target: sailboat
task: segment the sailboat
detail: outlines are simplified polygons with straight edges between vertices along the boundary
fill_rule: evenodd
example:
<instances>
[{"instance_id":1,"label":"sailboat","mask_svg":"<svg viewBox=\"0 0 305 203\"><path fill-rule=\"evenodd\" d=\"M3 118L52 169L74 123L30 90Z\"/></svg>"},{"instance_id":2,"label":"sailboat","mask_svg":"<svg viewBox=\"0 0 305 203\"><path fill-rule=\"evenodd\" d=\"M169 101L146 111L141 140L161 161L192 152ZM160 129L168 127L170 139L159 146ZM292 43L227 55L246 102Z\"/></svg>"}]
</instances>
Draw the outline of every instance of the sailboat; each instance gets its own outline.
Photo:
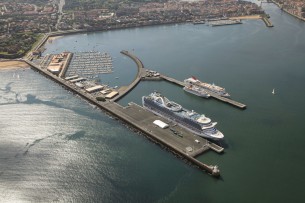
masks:
<instances>
[{"instance_id":1,"label":"sailboat","mask_svg":"<svg viewBox=\"0 0 305 203\"><path fill-rule=\"evenodd\" d=\"M273 89L272 92L272 94L275 94L275 89Z\"/></svg>"}]
</instances>

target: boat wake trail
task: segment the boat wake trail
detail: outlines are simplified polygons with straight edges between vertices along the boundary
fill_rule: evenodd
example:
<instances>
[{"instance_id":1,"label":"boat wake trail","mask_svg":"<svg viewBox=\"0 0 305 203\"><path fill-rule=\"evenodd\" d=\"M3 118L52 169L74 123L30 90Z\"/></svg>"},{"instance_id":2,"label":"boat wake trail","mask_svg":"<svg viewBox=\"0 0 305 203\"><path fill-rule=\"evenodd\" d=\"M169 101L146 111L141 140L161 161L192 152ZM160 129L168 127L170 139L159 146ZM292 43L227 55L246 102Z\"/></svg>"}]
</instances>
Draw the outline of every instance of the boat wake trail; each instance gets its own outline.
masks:
<instances>
[{"instance_id":1,"label":"boat wake trail","mask_svg":"<svg viewBox=\"0 0 305 203\"><path fill-rule=\"evenodd\" d=\"M86 135L86 132L84 131L78 131L78 132L68 135L65 136L65 139L69 140L73 140L80 139Z\"/></svg>"},{"instance_id":2,"label":"boat wake trail","mask_svg":"<svg viewBox=\"0 0 305 203\"><path fill-rule=\"evenodd\" d=\"M25 152L22 153L24 156L28 154L29 150L33 147L46 139L59 135L57 133L52 135L51 135L41 138L35 140L30 144L28 143L26 144L24 149L21 150ZM20 153L18 152L15 156L15 158L19 157Z\"/></svg>"}]
</instances>

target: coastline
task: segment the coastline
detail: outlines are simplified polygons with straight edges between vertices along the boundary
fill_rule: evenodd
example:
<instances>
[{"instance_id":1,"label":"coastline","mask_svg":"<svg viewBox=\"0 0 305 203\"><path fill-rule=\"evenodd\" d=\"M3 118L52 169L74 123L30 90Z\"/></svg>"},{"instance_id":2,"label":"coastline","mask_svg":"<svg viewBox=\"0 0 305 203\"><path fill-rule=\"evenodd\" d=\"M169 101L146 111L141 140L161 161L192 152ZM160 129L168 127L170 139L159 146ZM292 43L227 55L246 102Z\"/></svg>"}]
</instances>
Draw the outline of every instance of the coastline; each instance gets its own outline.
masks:
<instances>
[{"instance_id":1,"label":"coastline","mask_svg":"<svg viewBox=\"0 0 305 203\"><path fill-rule=\"evenodd\" d=\"M37 42L37 46L33 47L28 53L30 54L23 57L29 58L30 57L32 52L37 50L43 47L47 42L52 43L52 41L62 37L66 35L70 35L74 34L83 33L100 32L114 30L127 29L134 28L138 28L152 26L170 25L177 24L182 24L193 23L191 22L182 22L178 21L176 22L169 22L152 24L134 25L130 26L114 27L103 28L89 29L69 30L52 32L50 33L44 33L45 36L42 38ZM263 18L259 15L248 15L246 16L241 16L231 17L228 19L245 19L243 20L251 19L255 20Z\"/></svg>"},{"instance_id":2,"label":"coastline","mask_svg":"<svg viewBox=\"0 0 305 203\"><path fill-rule=\"evenodd\" d=\"M43 33L44 35L44 37L43 37L36 42L37 45L35 46L30 50L28 52L23 58L30 59L33 57L32 54L33 51L36 51L44 47L47 42L52 43L52 41L63 37L66 35L71 35L81 33L103 32L106 31L123 29L136 28L151 26L155 26L173 24L178 24L189 23L187 22L172 22L168 23L164 23L147 25L135 26L121 27L101 28L89 30L89 29L69 30L52 32L50 33Z\"/></svg>"},{"instance_id":3,"label":"coastline","mask_svg":"<svg viewBox=\"0 0 305 203\"><path fill-rule=\"evenodd\" d=\"M270 1L273 3L282 10L288 14L296 18L305 22L305 18L302 18L302 17L292 13L285 9L283 9L281 5L277 2L273 0Z\"/></svg>"},{"instance_id":4,"label":"coastline","mask_svg":"<svg viewBox=\"0 0 305 203\"><path fill-rule=\"evenodd\" d=\"M50 36L47 41L47 42L52 43L52 41L56 40L63 37L63 35L58 35L60 36Z\"/></svg>"},{"instance_id":5,"label":"coastline","mask_svg":"<svg viewBox=\"0 0 305 203\"><path fill-rule=\"evenodd\" d=\"M22 61L11 60L7 60L5 61L0 61L0 71L5 70L17 69L21 69L30 68L30 66L26 63Z\"/></svg>"}]
</instances>

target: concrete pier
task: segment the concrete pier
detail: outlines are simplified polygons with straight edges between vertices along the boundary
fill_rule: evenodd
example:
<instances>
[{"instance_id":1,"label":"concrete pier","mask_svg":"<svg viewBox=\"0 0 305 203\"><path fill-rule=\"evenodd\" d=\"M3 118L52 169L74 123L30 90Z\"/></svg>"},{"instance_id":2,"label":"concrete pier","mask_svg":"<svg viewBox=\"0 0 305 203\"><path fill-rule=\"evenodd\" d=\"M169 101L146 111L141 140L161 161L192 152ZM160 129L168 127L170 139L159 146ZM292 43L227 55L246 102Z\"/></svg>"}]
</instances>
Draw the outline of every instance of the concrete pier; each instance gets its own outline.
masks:
<instances>
[{"instance_id":1,"label":"concrete pier","mask_svg":"<svg viewBox=\"0 0 305 203\"><path fill-rule=\"evenodd\" d=\"M71 59L73 55L72 53L69 53L67 57L66 62L65 62L59 75L59 77L63 78L65 75L68 67L71 61Z\"/></svg>"},{"instance_id":2,"label":"concrete pier","mask_svg":"<svg viewBox=\"0 0 305 203\"><path fill-rule=\"evenodd\" d=\"M130 91L140 82L141 78L145 71L143 63L135 56L129 52L124 50L119 53L121 53L129 57L136 63L137 67L137 74L134 80L128 87L121 91L119 91L119 95L112 99L113 102L117 101L123 97Z\"/></svg>"},{"instance_id":3,"label":"concrete pier","mask_svg":"<svg viewBox=\"0 0 305 203\"><path fill-rule=\"evenodd\" d=\"M262 19L268 28L269 27L274 27L274 26L268 18L267 16L263 16Z\"/></svg>"},{"instance_id":4,"label":"concrete pier","mask_svg":"<svg viewBox=\"0 0 305 203\"><path fill-rule=\"evenodd\" d=\"M136 104L130 103L127 107L123 107L112 101L97 101L94 95L82 90L76 88L74 84L62 78L56 76L44 69L42 69L37 65L28 60L23 60L34 69L51 79L60 84L67 89L87 100L91 103L104 110L138 130L165 147L174 153L187 160L191 163L210 174L217 177L221 174L217 166L205 164L193 158L211 149L219 153L220 153L224 150L219 145L217 150L210 142L203 138L193 134L185 129L180 127L168 120L155 115ZM161 120L164 122L169 124L170 128L166 129L161 129L153 124L153 120ZM181 136L177 136L171 129L173 129Z\"/></svg>"},{"instance_id":5,"label":"concrete pier","mask_svg":"<svg viewBox=\"0 0 305 203\"><path fill-rule=\"evenodd\" d=\"M246 105L238 102L231 99L220 96L217 94L213 92L206 90L205 90L209 95L210 93L210 96L216 99L221 101L232 105L239 108L244 109L246 108ZM184 82L180 81L170 77L164 75L160 75L160 77L167 81L180 86L183 87L185 86Z\"/></svg>"},{"instance_id":6,"label":"concrete pier","mask_svg":"<svg viewBox=\"0 0 305 203\"><path fill-rule=\"evenodd\" d=\"M182 87L186 86L185 85L184 82L178 80L164 75L160 75L161 78L165 80L174 84L176 84Z\"/></svg>"}]
</instances>

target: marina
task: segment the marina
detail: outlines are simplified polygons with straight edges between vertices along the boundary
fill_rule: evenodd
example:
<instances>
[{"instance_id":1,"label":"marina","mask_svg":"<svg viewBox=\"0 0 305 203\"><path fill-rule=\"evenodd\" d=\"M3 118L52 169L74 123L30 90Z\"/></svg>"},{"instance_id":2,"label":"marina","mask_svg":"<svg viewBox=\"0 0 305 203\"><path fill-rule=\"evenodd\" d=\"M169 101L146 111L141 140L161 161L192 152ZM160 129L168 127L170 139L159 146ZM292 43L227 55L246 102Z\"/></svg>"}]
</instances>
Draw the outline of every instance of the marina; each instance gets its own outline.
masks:
<instances>
[{"instance_id":1,"label":"marina","mask_svg":"<svg viewBox=\"0 0 305 203\"><path fill-rule=\"evenodd\" d=\"M113 72L112 58L111 57L108 53L92 52L81 52L77 53L74 53L70 63L66 74L67 76L71 76L76 74L87 77L91 77L92 78L99 74L102 74L109 73Z\"/></svg>"},{"instance_id":2,"label":"marina","mask_svg":"<svg viewBox=\"0 0 305 203\"><path fill-rule=\"evenodd\" d=\"M74 92L98 107L108 112L127 123L136 129L148 136L156 142L167 147L171 151L175 153L212 175L217 177L220 175L220 171L216 165L208 165L197 160L194 158L210 149L218 153L222 153L224 148L208 140L206 136L199 135L175 122L174 121L142 107L130 101L129 105L124 107L115 102L123 97L137 85L142 80L164 80L178 85L182 87L186 87L186 83L161 74L155 71L146 69L141 61L134 55L128 51L124 50L120 52L133 60L137 67L137 74L132 82L126 87L120 88L116 91L112 88L92 80L97 73L110 73L112 70L112 59L108 54L95 52L75 53L68 53L69 58L66 62L65 67L60 73L54 74L28 60L24 61L36 69L62 85L66 88ZM211 91L205 90L209 96L230 104L244 110L247 106ZM154 123L157 120L171 127L167 128L157 127ZM43 59L43 64L49 64L45 61L50 61L50 57L48 56ZM215 122L211 126L214 130ZM222 137L224 136L219 132Z\"/></svg>"},{"instance_id":3,"label":"marina","mask_svg":"<svg viewBox=\"0 0 305 203\"><path fill-rule=\"evenodd\" d=\"M118 85L118 90L132 82L136 74L136 67L132 60L120 54L122 47L140 58L144 62L145 67L181 81L193 75L206 82L213 82L226 88L234 100L247 104L247 111L241 111L213 98L203 99L185 92L179 87L155 76L156 81L142 81L124 97L117 102L125 108L130 100L140 104L140 98L155 90L162 90L163 94L186 107L206 114L217 121L219 128L225 135L225 153L221 155L209 149L195 158L201 162L220 166L221 177L217 179L213 178L165 148L150 141L149 137L124 122L118 121L115 116L105 113L78 96L65 90L62 86L29 69L15 71L9 70L1 72L1 90L12 81L11 90L19 94L21 103L6 105L2 101L1 116L2 123L11 125L2 128L2 143L8 143L8 147L2 147L2 154L1 187L3 201L56 201L97 202L101 199L109 202L119 202L123 200L130 202L189 202L192 198L202 202L278 202L287 201L302 202L304 159L302 152L304 140L304 97L300 92L305 83L303 67L305 60L299 47L304 45L304 25L300 21L285 13L272 4L268 4L268 12L276 29L267 29L262 20L243 20L243 26L225 26L218 29L202 25L185 24L140 28L91 34L69 35L56 40L50 45L46 45L45 55L68 50L72 51L91 51L93 45L102 41L108 42L108 46L101 46L94 50L111 53L115 61L115 73L103 75L101 79L109 77L112 86ZM25 101L27 94L37 98ZM74 40L78 40L77 49L73 50ZM160 49L160 44L171 45ZM288 173L294 165L294 173ZM191 33L192 37L181 39ZM181 137L171 132L170 136ZM54 186L59 186L58 190L54 191ZM275 95L271 94L275 87ZM254 195L258 191L261 195ZM4 97L7 93L1 92Z\"/></svg>"}]
</instances>

